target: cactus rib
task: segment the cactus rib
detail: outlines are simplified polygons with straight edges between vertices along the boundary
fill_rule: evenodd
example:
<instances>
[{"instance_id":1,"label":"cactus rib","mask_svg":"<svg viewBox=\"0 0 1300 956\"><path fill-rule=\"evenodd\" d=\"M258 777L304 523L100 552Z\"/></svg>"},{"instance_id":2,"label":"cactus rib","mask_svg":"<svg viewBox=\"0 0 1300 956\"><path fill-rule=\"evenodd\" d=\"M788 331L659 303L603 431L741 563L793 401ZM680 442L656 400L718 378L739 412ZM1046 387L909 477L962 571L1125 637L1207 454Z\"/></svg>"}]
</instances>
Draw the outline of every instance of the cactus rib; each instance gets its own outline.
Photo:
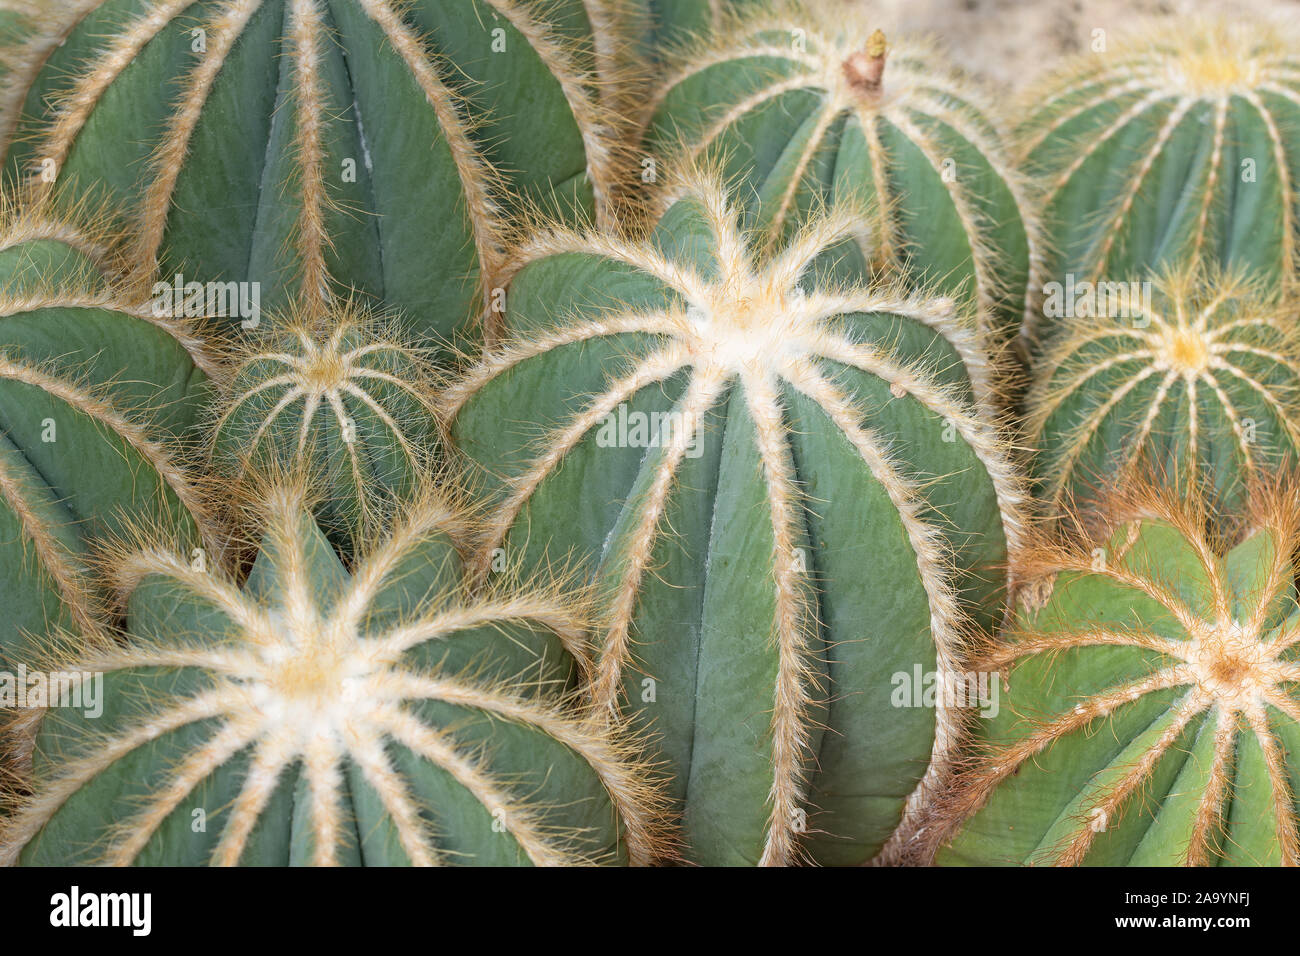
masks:
<instances>
[{"instance_id":1,"label":"cactus rib","mask_svg":"<svg viewBox=\"0 0 1300 956\"><path fill-rule=\"evenodd\" d=\"M960 591L971 584L953 567L954 548L927 483L847 382L833 370L836 363L885 386L885 401L904 401L948 424L996 493L993 536L1015 542L1021 491L995 431L980 414L971 380L980 380L984 361L968 321L951 302L910 297L896 287L875 290L816 282L816 264L828 250L851 240L856 219L846 210L809 224L779 255L760 260L728 196L709 175L701 174L668 193L656 241L637 243L598 233L548 232L528 243L511 287L513 302L528 296L527 279L585 261L656 289L633 308L600 290L574 302L576 317L546 316L547 298L512 308L513 333L441 396L457 443L496 477L494 515L485 523L473 568L482 579L499 549L522 548L537 562L562 556L570 539L585 557L598 550L604 612L593 694L610 713L625 705L627 681L644 668L644 647L658 645L662 668L690 652L671 634L639 619L662 602L647 596L678 549L682 503L721 480L698 473L690 447L742 440L753 451L754 514L767 513L751 547L762 541L772 592L745 598L756 606L771 601L770 646L773 657L769 704L748 703L771 714L760 738L771 753L768 806L755 862L778 866L804 857L796 821L814 775L806 768L828 691L819 590L798 556L808 548L808 463L799 463L791 414L820 416L851 463L890 505L904 548L912 551L939 669L953 673L961 658L965 622ZM572 539L572 530L546 523L548 491L567 468L613 481L618 453L602 460L591 440L611 414L663 390L680 424L654 444L631 489L586 492L627 499L613 523L592 528L593 540ZM926 769L912 783L888 853L902 842L921 802L944 773L961 724L959 714L941 706ZM587 352L610 360L591 359L595 376L577 406L559 397L564 412L552 421L548 399L529 395L527 384L548 362L581 362ZM920 329L930 343L919 360L891 352L891 339L855 332L844 316L872 316ZM516 438L483 430L522 416L543 428L518 447L495 447ZM714 524L721 523L735 489L718 486ZM535 540L554 542L550 558L532 554ZM692 247L673 233L676 227L698 244ZM678 586L689 592L702 586L689 579ZM754 647L755 665L769 651Z\"/></svg>"},{"instance_id":2,"label":"cactus rib","mask_svg":"<svg viewBox=\"0 0 1300 956\"><path fill-rule=\"evenodd\" d=\"M1187 493L1210 494L1214 511L1233 512L1252 473L1273 470L1294 459L1300 446L1300 341L1295 333L1295 303L1284 295L1267 294L1259 279L1186 264L1153 277L1151 302L1132 301L1122 316L1086 315L1073 318L1040 362L1026 405L1027 430L1035 438L1042 504L1054 514L1069 500L1092 501L1110 484L1120 484L1144 468L1156 467Z\"/></svg>"},{"instance_id":3,"label":"cactus rib","mask_svg":"<svg viewBox=\"0 0 1300 956\"><path fill-rule=\"evenodd\" d=\"M1291 763L1300 715L1294 689L1300 677L1292 559L1300 526L1295 485L1267 477L1252 482L1250 505L1237 546L1225 553L1207 536L1205 502L1135 480L1106 502L1103 513L1116 523L1110 540L1036 541L1025 559L1031 580L1019 618L1004 643L987 651L982 666L1007 673L1009 713L982 729L982 744L938 816L957 828L939 863L1024 863L1134 865L1300 863Z\"/></svg>"},{"instance_id":4,"label":"cactus rib","mask_svg":"<svg viewBox=\"0 0 1300 956\"><path fill-rule=\"evenodd\" d=\"M0 201L0 494L0 524L4 525L0 585L10 600L0 640L0 661L10 664L30 660L44 651L50 632L69 625L90 633L103 624L102 589L86 565L90 546L99 535L121 529L123 522L154 521L159 528L184 529L193 544L219 550L206 499L195 487L187 456L212 360L187 321L152 315L151 309L129 306L102 268L116 260L116 245L104 213L84 205L19 207L8 197ZM82 348L69 350L68 340L76 340Z\"/></svg>"},{"instance_id":5,"label":"cactus rib","mask_svg":"<svg viewBox=\"0 0 1300 956\"><path fill-rule=\"evenodd\" d=\"M569 662L586 657L584 605L581 593L503 585L473 598L460 586L458 558L443 526L459 519L439 498L416 496L391 537L372 550L349 577L316 530L295 479L280 476L255 507L264 528L262 552L242 589L221 567L195 568L160 542L114 548L101 557L127 601L129 640L94 643L74 661L79 673L102 673L117 695L98 725L46 710L25 721L35 744L26 797L0 830L0 863L74 857L111 865L186 861L192 864L396 862L444 866L463 857L547 865L607 863L624 854L634 863L649 863L664 851L652 780L630 756L629 743L556 688ZM189 826L191 806L222 817L220 827L176 840L174 829ZM512 673L522 663L532 675Z\"/></svg>"},{"instance_id":6,"label":"cactus rib","mask_svg":"<svg viewBox=\"0 0 1300 956\"><path fill-rule=\"evenodd\" d=\"M649 140L671 157L679 141L692 161L704 155L727 162L729 171L753 183L768 244L778 244L793 225L821 205L844 199L872 205L867 260L879 268L906 267L930 282L946 282L974 300L1002 340L1031 318L1044 252L1030 184L1005 154L991 111L977 91L938 66L930 48L910 38L889 45L880 31L860 27L860 18L832 0L804 4L787 4L774 12L734 16L714 36L699 40L676 53L667 77L647 107ZM926 234L942 218L946 232Z\"/></svg>"},{"instance_id":7,"label":"cactus rib","mask_svg":"<svg viewBox=\"0 0 1300 956\"><path fill-rule=\"evenodd\" d=\"M105 0L77 6L75 17L57 19L16 56L8 81L15 126L7 151L10 171L25 178L34 195L77 190L76 180L91 181L132 210L131 275L146 287L158 270L194 269L206 279L263 282L272 308L328 309L336 292L354 290L405 310L421 331L452 339L474 320L503 260L511 210L534 204L562 207L571 216L590 205L598 222L607 222L623 191L620 116L613 110L624 82L620 36L595 38L595 25L608 25L615 9L602 2L540 5L508 0L476 0L469 10L390 0L228 0L190 22L196 0L153 0L130 14ZM536 105L543 101L566 116L548 129L555 148L530 156L502 134L504 123L537 123ZM422 243L436 250L435 262L416 272L403 262ZM104 132L109 125L145 123L148 130L126 138ZM480 55L498 41L524 48L508 58ZM169 94L138 90L144 76L159 73ZM207 228L211 216L231 220L220 236ZM463 30L481 31L462 57ZM400 125L385 111L406 106ZM145 170L124 177L119 165ZM255 198L232 207L231 195ZM423 176L413 154L423 149ZM503 81L498 71L522 73Z\"/></svg>"}]
</instances>

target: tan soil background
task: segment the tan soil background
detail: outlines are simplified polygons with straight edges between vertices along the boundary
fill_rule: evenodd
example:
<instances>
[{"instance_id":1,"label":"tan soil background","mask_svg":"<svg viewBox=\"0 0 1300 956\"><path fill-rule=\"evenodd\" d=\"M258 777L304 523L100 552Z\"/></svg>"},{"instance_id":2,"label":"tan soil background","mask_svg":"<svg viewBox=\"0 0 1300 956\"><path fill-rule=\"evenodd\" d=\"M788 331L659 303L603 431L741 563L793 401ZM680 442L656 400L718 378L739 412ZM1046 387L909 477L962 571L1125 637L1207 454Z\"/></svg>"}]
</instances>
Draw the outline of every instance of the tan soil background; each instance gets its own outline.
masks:
<instances>
[{"instance_id":1,"label":"tan soil background","mask_svg":"<svg viewBox=\"0 0 1300 956\"><path fill-rule=\"evenodd\" d=\"M1095 28L1115 37L1149 20L1211 14L1231 16L1246 13L1291 23L1300 30L1300 0L1077 0L858 0L864 15L889 32L926 33L936 38L965 69L997 87L1016 88L1032 82L1066 55L1087 50ZM66 14L64 0L0 0L0 12L16 6L43 8L52 19Z\"/></svg>"},{"instance_id":2,"label":"tan soil background","mask_svg":"<svg viewBox=\"0 0 1300 956\"><path fill-rule=\"evenodd\" d=\"M1256 0L1252 4L1230 0L980 0L862 0L863 13L876 14L885 30L929 33L935 37L965 69L995 85L1010 88L1021 87L1051 69L1065 55L1088 50L1094 29L1106 29L1108 37L1116 37L1152 19L1184 18L1201 14L1232 16L1247 13L1256 18L1263 16L1300 27L1300 0Z\"/></svg>"}]
</instances>

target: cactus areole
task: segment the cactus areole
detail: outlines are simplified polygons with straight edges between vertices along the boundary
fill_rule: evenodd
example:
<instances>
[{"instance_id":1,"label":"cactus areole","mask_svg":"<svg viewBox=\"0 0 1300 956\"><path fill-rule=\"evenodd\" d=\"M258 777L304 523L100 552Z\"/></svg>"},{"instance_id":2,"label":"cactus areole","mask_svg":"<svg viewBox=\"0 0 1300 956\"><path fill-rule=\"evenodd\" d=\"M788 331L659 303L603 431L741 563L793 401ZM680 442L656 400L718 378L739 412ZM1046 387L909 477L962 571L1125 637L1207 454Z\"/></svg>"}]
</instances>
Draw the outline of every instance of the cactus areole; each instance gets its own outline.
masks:
<instances>
[{"instance_id":1,"label":"cactus areole","mask_svg":"<svg viewBox=\"0 0 1300 956\"><path fill-rule=\"evenodd\" d=\"M618 186L611 121L600 88L614 81L582 0L537 4L508 0L417 0L239 0L225 4L192 0L74 0L75 16L52 19L13 60L4 115L15 117L16 129L5 130L8 172L37 188L105 191L133 213L133 264L146 290L157 270L204 282L259 282L263 306L284 311L293 299L324 305L335 290L355 291L402 312L416 330L448 338L462 332L481 308L499 260L508 211L527 201L604 217Z\"/></svg>"},{"instance_id":2,"label":"cactus areole","mask_svg":"<svg viewBox=\"0 0 1300 956\"><path fill-rule=\"evenodd\" d=\"M51 708L37 716L27 795L0 828L0 862L29 864L260 865L557 865L648 861L655 851L648 828L656 798L613 737L569 706L559 691L585 652L581 621L555 592L499 589L471 600L462 587L459 559L443 528L449 512L435 500L412 499L418 506L349 576L295 494L282 484L268 492L260 511L266 534L250 577L241 589L217 567L196 570L184 557L153 546L116 555L112 566L127 599L128 639L88 649L75 671L103 675L103 713Z\"/></svg>"},{"instance_id":3,"label":"cactus areole","mask_svg":"<svg viewBox=\"0 0 1300 956\"><path fill-rule=\"evenodd\" d=\"M498 510L486 527L477 568L490 579L496 559L522 560L526 567L575 558L598 582L604 613L593 691L598 705L627 708L656 733L671 770L691 858L710 863L860 862L902 851L919 801L944 774L962 721L957 709L893 706L891 680L915 667L952 676L961 666L966 598L995 613L999 566L1015 533L1016 491L996 433L979 414L985 371L971 322L953 304L829 280L835 251L852 242L853 216L817 220L764 265L721 187L704 176L679 190L648 241L633 244L598 234L551 233L533 241L509 288L508 339L447 392L455 442L479 465Z\"/></svg>"},{"instance_id":4,"label":"cactus areole","mask_svg":"<svg viewBox=\"0 0 1300 956\"><path fill-rule=\"evenodd\" d=\"M1300 445L1300 340L1294 301L1266 291L1260 280L1185 265L1121 286L1139 292L1114 313L1101 307L1066 319L1038 364L1026 404L1028 431L1035 438L1038 496L1049 512L1058 514L1068 501L1080 506L1154 467L1185 494L1206 496L1211 512L1240 515L1251 478L1295 462Z\"/></svg>"},{"instance_id":5,"label":"cactus areole","mask_svg":"<svg viewBox=\"0 0 1300 956\"><path fill-rule=\"evenodd\" d=\"M1123 521L1111 538L1095 544L1031 548L1025 567L1035 586L1007 640L983 665L1007 675L1000 715L979 725L978 757L947 804L964 823L938 858L939 864L1176 865L1295 865L1300 862L1295 786L1300 739L1300 615L1297 611L1293 561L1300 524L1295 485L1254 490L1243 540L1225 552L1206 541L1206 516L1197 501L1128 486L1123 509L1143 517Z\"/></svg>"},{"instance_id":6,"label":"cactus areole","mask_svg":"<svg viewBox=\"0 0 1300 956\"><path fill-rule=\"evenodd\" d=\"M647 140L671 155L680 143L689 157L709 157L753 192L753 215L768 248L780 247L816 209L846 201L869 209L868 226L859 235L862 251L873 268L902 267L917 283L936 283L978 305L1000 343L1014 336L1029 313L1041 245L1025 183L1004 152L1000 137L977 90L946 70L927 48L905 38L891 47L881 31L860 29L861 14L829 0L782 7L779 12L735 19L713 39L685 47L676 54L648 112Z\"/></svg>"},{"instance_id":7,"label":"cactus areole","mask_svg":"<svg viewBox=\"0 0 1300 956\"><path fill-rule=\"evenodd\" d=\"M328 330L319 330L304 316L285 321L280 331L257 336L234 354L234 373L216 410L210 450L212 462L226 475L236 477L247 468L303 469L314 487L318 523L349 554L364 535L380 533L396 502L413 492L429 463L437 427L423 353L403 344L393 324L348 307L331 311Z\"/></svg>"}]
</instances>

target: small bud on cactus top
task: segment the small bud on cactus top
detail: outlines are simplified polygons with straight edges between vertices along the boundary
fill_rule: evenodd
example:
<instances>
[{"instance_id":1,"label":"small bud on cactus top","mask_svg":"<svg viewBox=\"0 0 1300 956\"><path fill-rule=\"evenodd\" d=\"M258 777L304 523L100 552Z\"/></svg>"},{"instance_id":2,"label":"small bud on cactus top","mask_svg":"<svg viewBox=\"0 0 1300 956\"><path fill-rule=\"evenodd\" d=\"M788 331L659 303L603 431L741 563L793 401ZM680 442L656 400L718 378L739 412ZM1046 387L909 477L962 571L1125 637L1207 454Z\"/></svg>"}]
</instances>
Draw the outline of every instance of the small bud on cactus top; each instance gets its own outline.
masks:
<instances>
[{"instance_id":1,"label":"small bud on cactus top","mask_svg":"<svg viewBox=\"0 0 1300 956\"><path fill-rule=\"evenodd\" d=\"M1113 486L1154 467L1185 494L1206 495L1211 512L1240 513L1250 476L1295 462L1300 448L1300 301L1268 290L1259 280L1184 264L1147 280L1114 284L1123 295L1108 301L1119 308L1107 310L1091 299L1087 314L1064 318L1053 346L1039 361L1026 403L1027 431L1035 440L1038 495L1048 513L1059 513L1068 500L1084 507Z\"/></svg>"},{"instance_id":2,"label":"small bud on cactus top","mask_svg":"<svg viewBox=\"0 0 1300 956\"><path fill-rule=\"evenodd\" d=\"M1295 178L1300 162L1292 132L1300 123L1300 57L1293 38L1273 26L1248 20L1220 21L1180 17L1116 42L1104 51L1080 54L1023 99L1028 114L1020 133L1028 170L1047 184L1047 220L1055 238L1048 272L1053 279L1073 274L1078 281L1122 278L1158 266L1199 258L1259 274L1271 282L1289 282L1300 261L1296 251L1300 195Z\"/></svg>"},{"instance_id":3,"label":"small bud on cactus top","mask_svg":"<svg viewBox=\"0 0 1300 956\"><path fill-rule=\"evenodd\" d=\"M317 502L317 518L328 535L349 554L360 538L377 532L397 501L413 491L429 464L439 426L430 401L430 374L423 351L404 345L395 323L372 316L352 305L338 305L323 320L301 315L269 323L267 331L253 333L230 357L234 368L219 400L211 436L211 459L219 472L236 478L247 469L290 468L307 476Z\"/></svg>"},{"instance_id":4,"label":"small bud on cactus top","mask_svg":"<svg viewBox=\"0 0 1300 956\"><path fill-rule=\"evenodd\" d=\"M602 612L594 697L610 713L622 707L653 728L669 765L692 859L706 863L782 865L807 859L854 864L894 853L907 841L917 809L944 778L963 718L956 708L894 707L891 680L900 671L954 673L960 668L971 609L986 623L997 615L1002 563L1018 529L1019 487L999 435L981 412L987 370L970 315L945 302L831 278L858 222L848 210L813 220L771 258L756 252L764 237L743 230L737 208L713 176L699 175L666 194L664 211L650 237L632 242L600 233L547 232L528 245L510 287L507 337L443 396L456 444L480 467L485 494L498 509L484 525L475 568L490 579L494 559L503 554L533 568L574 555L600 588Z\"/></svg>"},{"instance_id":5,"label":"small bud on cactus top","mask_svg":"<svg viewBox=\"0 0 1300 956\"><path fill-rule=\"evenodd\" d=\"M1300 544L1300 489L1292 482L1256 483L1234 548L1219 548L1207 536L1204 503L1134 481L1105 507L1118 526L1111 537L1066 545L1045 541L1030 549L1021 569L1039 593L1021 608L1016 625L980 666L1006 675L1000 711L992 720L976 721L976 752L939 816L961 827L937 859L940 864L1233 865L1299 864L1300 852L1295 790L1300 750L1300 615L1297 611L1294 556Z\"/></svg>"},{"instance_id":6,"label":"small bud on cactus top","mask_svg":"<svg viewBox=\"0 0 1300 956\"><path fill-rule=\"evenodd\" d=\"M418 330L447 338L468 331L501 260L507 210L532 201L605 218L621 185L619 119L602 94L618 85L611 38L596 40L592 22L613 23L603 5L567 0L537 4L511 0L447 3L437 0L246 0L200 5L184 0L130 4L106 0L72 0L70 16L50 18L25 46L5 59L10 71L0 112L14 128L0 130L8 171L43 191L93 184L133 213L132 273L143 283L180 271L198 281L258 282L266 308L284 311L293 300L324 307L334 291L354 291L400 311Z\"/></svg>"},{"instance_id":7,"label":"small bud on cactus top","mask_svg":"<svg viewBox=\"0 0 1300 956\"><path fill-rule=\"evenodd\" d=\"M681 148L689 161L701 156L718 163L752 195L754 222L762 231L764 249L780 248L818 208L844 201L869 208L869 227L858 236L865 259L875 268L902 267L922 284L942 283L979 307L1000 344L1014 337L1031 308L1030 291L1042 285L1035 273L1042 250L1028 185L1005 154L991 111L976 88L949 70L926 46L908 37L887 42L883 32L864 24L862 12L836 0L814 0L806 4L782 5L777 12L731 17L718 34L677 51L648 110L647 142L665 152L667 167Z\"/></svg>"},{"instance_id":8,"label":"small bud on cactus top","mask_svg":"<svg viewBox=\"0 0 1300 956\"><path fill-rule=\"evenodd\" d=\"M472 597L465 587L452 538L460 520L436 498L413 498L409 515L348 574L312 521L301 491L282 479L263 488L256 505L264 532L261 551L242 589L220 566L196 569L185 555L156 544L104 556L126 599L127 638L92 647L71 664L78 673L103 674L103 714L53 708L24 719L14 731L33 740L21 800L0 829L0 863L216 865L581 864L652 861L662 850L656 792L643 767L628 759L629 743L565 691L577 666L587 666L582 593L499 584Z\"/></svg>"},{"instance_id":9,"label":"small bud on cactus top","mask_svg":"<svg viewBox=\"0 0 1300 956\"><path fill-rule=\"evenodd\" d=\"M887 49L884 33L877 28L869 37L863 49L853 52L843 63L844 74L851 87L866 95L877 95L880 91Z\"/></svg>"}]
</instances>

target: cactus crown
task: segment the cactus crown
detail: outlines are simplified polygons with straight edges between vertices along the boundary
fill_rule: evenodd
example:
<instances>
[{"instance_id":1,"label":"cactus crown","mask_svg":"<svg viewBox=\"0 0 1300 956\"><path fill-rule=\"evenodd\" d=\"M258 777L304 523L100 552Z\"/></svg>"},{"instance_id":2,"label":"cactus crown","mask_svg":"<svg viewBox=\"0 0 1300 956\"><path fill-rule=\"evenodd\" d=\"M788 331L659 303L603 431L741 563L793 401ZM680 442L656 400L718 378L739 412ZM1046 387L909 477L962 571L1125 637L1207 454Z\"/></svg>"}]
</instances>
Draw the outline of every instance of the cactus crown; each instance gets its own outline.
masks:
<instances>
[{"instance_id":1,"label":"cactus crown","mask_svg":"<svg viewBox=\"0 0 1300 956\"><path fill-rule=\"evenodd\" d=\"M714 694L719 714L700 706L699 751L672 738L682 786L718 720L737 720L730 706L765 716L746 749L743 795L708 787L734 817L735 843L706 832L701 853L780 866L808 853L798 822L813 779L828 681L826 658L845 656L824 633L822 585L852 606L871 598L841 559L858 546L838 536L861 522L880 522L900 543L887 562L908 593L908 645L946 669L956 668L966 639L965 588L997 588L963 576L972 566L1003 559L1005 542L1017 535L1020 494L999 436L977 408L990 383L970 314L953 303L835 279L836 251L852 241L857 219L846 207L810 221L778 252L763 255L761 230L745 230L741 213L713 175L697 172L664 194L660 223L644 241L563 230L543 233L526 246L510 287L510 334L442 395L457 444L481 469L499 504L483 526L475 569L485 575L494 554L525 552L529 565L576 553L600 582L602 635L593 686L595 702L611 711L637 705L628 683L638 672L676 681L671 694L687 711L673 717L675 735L694 720L688 702ZM875 855L944 773L961 718L949 708L911 738L921 752L888 785L902 791L836 850L861 860ZM671 408L647 452L602 434L622 412ZM739 676L694 647L714 633L745 664ZM820 479L831 490L872 515L845 518L810 489ZM946 532L966 520L985 529L975 556ZM962 502L937 488L936 474L963 473ZM575 494L601 503L573 519ZM843 766L870 760L853 740ZM848 809L827 828L859 827ZM822 582L808 564L819 560L834 568ZM853 716L871 724L872 705L864 704ZM694 667L716 690L697 688Z\"/></svg>"},{"instance_id":2,"label":"cactus crown","mask_svg":"<svg viewBox=\"0 0 1300 956\"><path fill-rule=\"evenodd\" d=\"M1015 715L1002 721L983 755L971 765L949 806L959 818L975 813L953 843L952 857L985 862L1186 864L1300 862L1293 781L1296 740L1300 740L1300 661L1293 555L1300 540L1300 499L1293 484L1252 482L1250 503L1233 549L1225 551L1207 536L1205 504L1138 480L1107 502L1103 510L1117 522L1113 536L1071 543L1042 539L1027 550L1024 566L1031 585L1018 623L982 664L989 670L1009 670L1008 684Z\"/></svg>"},{"instance_id":3,"label":"cactus crown","mask_svg":"<svg viewBox=\"0 0 1300 956\"><path fill-rule=\"evenodd\" d=\"M129 640L104 643L74 661L78 673L104 673L111 695L98 722L51 710L25 718L18 731L35 735L31 794L4 825L0 846L2 861L81 858L106 863L400 862L427 865L469 860L558 864L607 862L624 854L641 863L659 853L655 795L642 768L627 761L628 746L559 691L574 662L586 667L583 594L501 584L474 597L464 588L451 530L463 534L462 520L437 497L417 497L390 537L371 549L350 577L311 521L305 494L283 475L265 487L254 507L264 531L261 552L243 589L219 567L197 567L162 544L137 543L108 551L101 560L127 599ZM205 808L210 818L203 835L188 834L191 807Z\"/></svg>"},{"instance_id":4,"label":"cactus crown","mask_svg":"<svg viewBox=\"0 0 1300 956\"><path fill-rule=\"evenodd\" d=\"M1182 48L1171 44L1164 47L1165 57L1161 61L1155 51L1148 52L1143 67L1163 68L1164 83L1189 95L1204 98L1216 98L1245 91L1276 75L1279 54L1285 55L1285 47L1278 36L1247 29L1239 22L1213 24L1190 36Z\"/></svg>"},{"instance_id":5,"label":"cactus crown","mask_svg":"<svg viewBox=\"0 0 1300 956\"><path fill-rule=\"evenodd\" d=\"M429 464L439 425L429 398L431 375L424 351L404 344L396 324L366 311L353 302L334 307L324 323L309 313L271 322L272 331L254 335L227 355L232 371L215 411L211 453L216 464L231 473L271 466L305 469L316 488L320 519L328 530L355 539L378 531L397 497L412 490Z\"/></svg>"},{"instance_id":6,"label":"cactus crown","mask_svg":"<svg viewBox=\"0 0 1300 956\"><path fill-rule=\"evenodd\" d=\"M651 139L667 147L682 146L688 160L707 154L731 164L744 176L758 176L759 216L765 248L779 247L818 203L843 200L870 207L863 215L872 225L863 251L874 267L913 265L929 282L973 279L963 291L974 298L983 314L1018 324L1028 306L1029 273L1039 266L1041 244L1029 185L1004 154L991 109L963 78L943 68L924 41L910 37L890 44L880 30L864 26L862 16L836 0L781 5L777 11L736 15L715 33L675 51L663 84L647 108ZM946 233L921 235L942 214ZM766 116L771 128L745 126Z\"/></svg>"},{"instance_id":7,"label":"cactus crown","mask_svg":"<svg viewBox=\"0 0 1300 956\"><path fill-rule=\"evenodd\" d=\"M1243 476L1260 469L1273 470L1300 450L1300 347L1294 301L1266 292L1258 278L1193 264L1163 270L1148 285L1116 282L1103 309L1089 305L1085 313L1064 320L1055 343L1041 361L1026 405L1029 434L1037 436L1039 474L1047 507L1056 512L1066 499L1092 497L1101 483L1121 483L1143 467L1159 467L1186 492L1209 493L1215 511L1244 495Z\"/></svg>"},{"instance_id":8,"label":"cactus crown","mask_svg":"<svg viewBox=\"0 0 1300 956\"><path fill-rule=\"evenodd\" d=\"M664 249L654 241L625 240L606 233L556 229L540 233L521 247L511 274L550 256L600 257L642 273L666 287L673 302L665 309L622 308L610 302L598 318L560 321L548 329L518 328L441 395L444 414L451 420L486 384L527 359L575 342L628 332L650 337L660 345L600 395L562 431L539 439L534 467L513 480L508 503L489 520L484 537L495 548L537 485L588 432L637 390L690 369L691 380L661 490L667 492L675 461L695 439L710 410L738 380L755 421L780 431L779 391L784 383L813 398L845 432L871 444L847 410L848 397L816 368L821 360L849 363L887 379L894 397L912 396L951 421L979 451L1003 493L1011 528L1018 495L995 434L978 414L997 402L987 359L971 318L950 299L910 294L899 286L866 287L833 279L836 249L856 239L861 220L847 204L809 222L788 245L770 258L757 251L764 241L760 231L746 231L729 195L713 174L693 167L658 194L660 215L697 216L706 232L690 248ZM957 373L934 354L913 365L891 354L887 343L858 342L837 320L853 313L900 315L937 332L956 352ZM766 462L773 495L794 493L783 481L783 469L773 457Z\"/></svg>"},{"instance_id":9,"label":"cactus crown","mask_svg":"<svg viewBox=\"0 0 1300 956\"><path fill-rule=\"evenodd\" d=\"M1044 81L1055 90L1046 101L1027 94L1025 103L1036 103L1044 115L1054 115L1063 101L1086 91L1089 97L1082 102L1121 92L1137 92L1146 106L1161 99L1196 100L1218 103L1235 94L1251 100L1261 90L1287 85L1295 59L1288 46L1288 37L1273 25L1260 22L1196 17L1180 19L1176 26L1166 23L1127 34L1114 50L1076 57L1066 69ZM1029 145L1045 136L1041 130Z\"/></svg>"}]
</instances>

